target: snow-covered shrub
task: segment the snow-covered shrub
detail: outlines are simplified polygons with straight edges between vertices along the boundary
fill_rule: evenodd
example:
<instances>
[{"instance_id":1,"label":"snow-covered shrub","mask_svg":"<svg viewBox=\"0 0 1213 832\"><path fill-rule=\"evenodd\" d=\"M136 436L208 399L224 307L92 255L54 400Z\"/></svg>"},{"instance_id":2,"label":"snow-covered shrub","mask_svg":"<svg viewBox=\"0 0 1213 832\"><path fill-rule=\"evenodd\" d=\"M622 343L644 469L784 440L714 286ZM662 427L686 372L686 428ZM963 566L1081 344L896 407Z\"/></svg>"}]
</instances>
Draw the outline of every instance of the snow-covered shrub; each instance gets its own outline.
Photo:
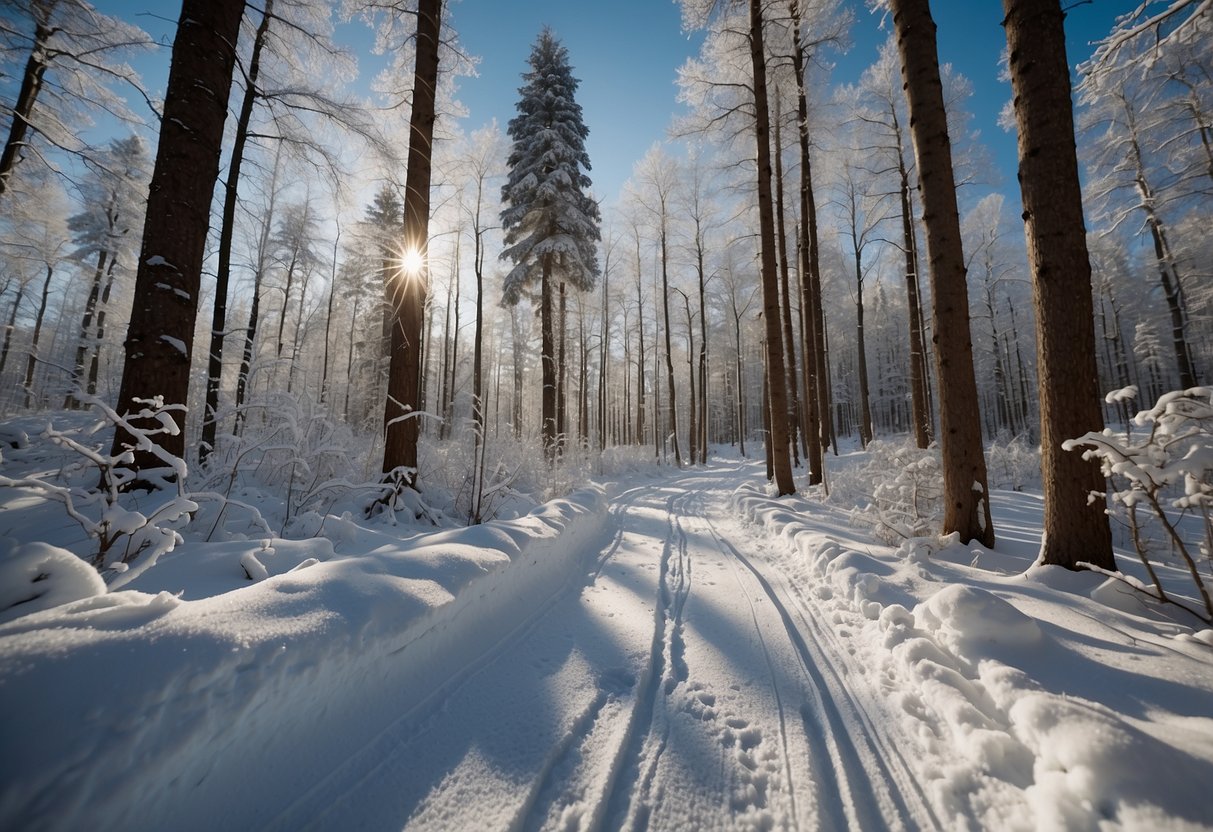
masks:
<instances>
[{"instance_id":1,"label":"snow-covered shrub","mask_svg":"<svg viewBox=\"0 0 1213 832\"><path fill-rule=\"evenodd\" d=\"M1032 445L1022 436L1015 436L1006 441L992 441L987 450L987 475L990 488L1017 491L1023 491L1026 486L1038 487L1040 482L1040 469L1041 459L1039 446Z\"/></svg>"},{"instance_id":2,"label":"snow-covered shrub","mask_svg":"<svg viewBox=\"0 0 1213 832\"><path fill-rule=\"evenodd\" d=\"M1181 558L1204 604L1204 619L1213 623L1213 602L1196 561L1197 552L1213 567L1213 387L1195 387L1162 395L1153 408L1137 413L1132 423L1147 430L1139 434L1121 434L1110 429L1089 433L1063 443L1067 450L1084 447L1084 459L1098 459L1109 482L1114 512L1119 512L1132 530L1135 547L1161 600L1169 600L1153 566L1160 553L1149 542L1143 528L1148 521L1159 525L1170 548ZM1108 402L1132 400L1136 393L1135 386L1107 394ZM1196 529L1195 533L1184 534L1184 527ZM1184 524L1190 516L1198 522Z\"/></svg>"},{"instance_id":3,"label":"snow-covered shrub","mask_svg":"<svg viewBox=\"0 0 1213 832\"><path fill-rule=\"evenodd\" d=\"M283 536L303 537L315 533L306 516L313 514L323 515L352 493L373 496L384 487L377 476L368 482L368 457L376 455L374 442L359 438L329 411L328 407L306 396L277 391L252 397L245 407L242 434L218 436L216 446L196 484L200 492L217 500L218 510L216 520L203 524L214 534L236 506L260 535L272 523Z\"/></svg>"},{"instance_id":4,"label":"snow-covered shrub","mask_svg":"<svg viewBox=\"0 0 1213 832\"><path fill-rule=\"evenodd\" d=\"M114 589L151 567L160 556L172 550L181 540L179 530L199 507L185 492L187 470L184 461L166 453L152 439L158 435L178 432L171 413L185 409L179 405L165 405L162 398L134 400L142 408L130 417L140 423L138 427L95 396L81 399L100 413L101 418L82 430L57 430L49 423L40 438L76 456L75 462L60 468L16 478L0 475L0 486L29 489L58 504L97 546L88 560ZM136 449L151 451L164 462L162 470L140 470L138 477L159 486L151 491L127 492L137 474L128 467ZM116 455L108 451L113 428L120 425L137 443Z\"/></svg>"},{"instance_id":5,"label":"snow-covered shrub","mask_svg":"<svg viewBox=\"0 0 1213 832\"><path fill-rule=\"evenodd\" d=\"M829 500L836 504L854 506L852 521L856 526L869 528L878 540L891 545L906 539L925 536L936 532L942 513L942 470L938 448L918 449L911 439L900 441L875 440L867 446L865 463L835 475Z\"/></svg>"}]
</instances>

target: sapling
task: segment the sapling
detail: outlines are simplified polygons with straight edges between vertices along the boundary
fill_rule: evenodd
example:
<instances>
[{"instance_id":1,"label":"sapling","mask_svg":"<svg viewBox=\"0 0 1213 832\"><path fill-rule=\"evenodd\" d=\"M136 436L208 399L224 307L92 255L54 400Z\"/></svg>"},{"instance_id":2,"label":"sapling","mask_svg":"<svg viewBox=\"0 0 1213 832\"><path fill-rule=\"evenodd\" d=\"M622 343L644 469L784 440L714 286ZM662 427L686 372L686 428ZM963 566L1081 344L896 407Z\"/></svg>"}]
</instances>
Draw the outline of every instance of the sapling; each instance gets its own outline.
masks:
<instances>
[{"instance_id":1,"label":"sapling","mask_svg":"<svg viewBox=\"0 0 1213 832\"><path fill-rule=\"evenodd\" d=\"M1112 486L1112 504L1125 507L1136 551L1155 586L1159 601L1179 603L1165 592L1152 564L1149 548L1142 537L1137 508L1144 504L1161 526L1169 542L1182 559L1206 610L1200 617L1213 624L1213 600L1192 551L1193 546L1179 531L1179 523L1191 513L1203 520L1203 539L1199 547L1211 564L1213 531L1213 394L1213 387L1193 387L1161 395L1154 407L1136 414L1132 424L1149 430L1137 436L1127 432L1123 436L1107 429L1064 442L1064 449L1085 448L1084 459L1098 459ZM1127 388L1107 394L1108 402L1126 401L1135 395L1136 388ZM1091 499L1103 499L1105 495L1094 493Z\"/></svg>"},{"instance_id":2,"label":"sapling","mask_svg":"<svg viewBox=\"0 0 1213 832\"><path fill-rule=\"evenodd\" d=\"M66 475L90 468L97 472L93 487L57 483L46 477L33 476L15 479L0 475L0 485L30 489L63 506L66 512L98 546L88 561L102 574L111 590L125 584L154 564L160 556L172 550L182 539L174 524L184 523L199 506L186 495L185 484L187 469L183 460L168 453L152 439L161 434L174 434L178 429L171 413L185 410L183 405L165 405L161 397L134 400L141 410L126 418L95 396L79 395L81 402L98 410L102 417L87 433L91 437L105 428L119 427L136 440L117 455L106 451L108 440L89 445L49 424L41 437L81 457L74 470L59 471L59 478L68 483ZM133 506L137 497L126 491L137 475L129 467L136 449L152 452L165 464L162 470L141 470L137 476L146 481L155 480L160 487L143 498L157 502L154 508L146 514Z\"/></svg>"}]
</instances>

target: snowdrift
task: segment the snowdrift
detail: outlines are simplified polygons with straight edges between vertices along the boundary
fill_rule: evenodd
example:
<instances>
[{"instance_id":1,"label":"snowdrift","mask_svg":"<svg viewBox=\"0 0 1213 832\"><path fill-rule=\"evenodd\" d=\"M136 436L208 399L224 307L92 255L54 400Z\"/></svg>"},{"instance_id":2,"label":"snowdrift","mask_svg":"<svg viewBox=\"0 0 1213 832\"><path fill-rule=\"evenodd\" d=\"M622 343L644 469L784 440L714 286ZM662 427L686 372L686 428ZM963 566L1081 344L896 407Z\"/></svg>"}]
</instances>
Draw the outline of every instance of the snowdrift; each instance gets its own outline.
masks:
<instances>
[{"instance_id":1,"label":"snowdrift","mask_svg":"<svg viewBox=\"0 0 1213 832\"><path fill-rule=\"evenodd\" d=\"M849 537L845 523L823 524L822 507L799 498L777 499L752 486L741 486L731 500L739 515L779 543L769 557L790 580L788 589L848 661L849 688L868 697L871 710L888 714L881 731L916 769L943 826L1009 829L1213 829L1207 794L1213 774L1213 631L1180 625L1158 610L1121 600L1118 609L1104 602L1124 585L1094 573L1031 566L1031 559L1005 551L962 546L951 539L910 538L897 548L874 545L859 532ZM999 493L993 501L996 527L1001 523ZM1009 520L1000 527L1014 534Z\"/></svg>"},{"instance_id":2,"label":"snowdrift","mask_svg":"<svg viewBox=\"0 0 1213 832\"><path fill-rule=\"evenodd\" d=\"M86 598L0 625L0 829L202 829L269 826L299 789L298 772L314 772L317 780L372 739L388 721L439 698L477 658L530 620L568 583L584 575L583 553L593 552L606 515L602 489L588 488L542 506L523 518L420 536L355 557L305 561L291 571L215 597L186 602L172 594L123 591Z\"/></svg>"}]
</instances>

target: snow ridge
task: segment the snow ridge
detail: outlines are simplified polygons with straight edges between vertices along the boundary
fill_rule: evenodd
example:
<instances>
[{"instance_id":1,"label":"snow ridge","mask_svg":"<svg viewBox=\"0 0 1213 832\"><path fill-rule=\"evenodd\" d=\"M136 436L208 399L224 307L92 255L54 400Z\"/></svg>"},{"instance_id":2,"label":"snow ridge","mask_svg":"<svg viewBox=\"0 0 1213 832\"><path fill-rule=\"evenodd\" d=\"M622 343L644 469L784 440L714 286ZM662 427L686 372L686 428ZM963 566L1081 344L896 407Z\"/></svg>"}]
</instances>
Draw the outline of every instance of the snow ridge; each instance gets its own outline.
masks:
<instances>
[{"instance_id":1,"label":"snow ridge","mask_svg":"<svg viewBox=\"0 0 1213 832\"><path fill-rule=\"evenodd\" d=\"M275 778L275 760L292 759L291 778L304 774L321 781L383 730L377 715L406 713L440 697L455 676L528 621L586 567L581 558L601 531L606 516L603 490L593 486L542 506L523 518L428 535L356 557L319 562L221 596L186 602L168 593L117 592L80 601L0 626L0 707L9 715L0 731L0 828L69 829L88 827L133 829L244 828L269 825L301 790L297 779ZM128 773L135 764L144 775L135 783Z\"/></svg>"}]
</instances>

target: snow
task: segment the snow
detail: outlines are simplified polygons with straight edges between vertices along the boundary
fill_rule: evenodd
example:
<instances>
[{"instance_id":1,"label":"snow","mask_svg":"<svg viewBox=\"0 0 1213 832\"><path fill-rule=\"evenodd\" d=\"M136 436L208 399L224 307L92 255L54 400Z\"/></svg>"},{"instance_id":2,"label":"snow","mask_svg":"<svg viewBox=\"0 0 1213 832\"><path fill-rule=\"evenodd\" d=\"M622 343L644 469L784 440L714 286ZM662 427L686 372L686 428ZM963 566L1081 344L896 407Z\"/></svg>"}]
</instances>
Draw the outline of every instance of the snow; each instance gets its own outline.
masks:
<instances>
[{"instance_id":1,"label":"snow","mask_svg":"<svg viewBox=\"0 0 1213 832\"><path fill-rule=\"evenodd\" d=\"M422 534L329 514L314 525L327 536L184 542L119 591L109 591L73 553L50 543L12 543L0 561L0 593L53 570L57 596L0 626L0 828L728 829L814 828L1213 829L1206 790L1213 779L1213 630L1131 589L1140 576L1126 557L1121 578L1034 565L1042 508L1038 493L991 490L998 549L930 536L884 546L851 522L851 512L810 495L775 499L761 485L761 464L719 457L703 469L629 474L626 481L578 491L516 519ZM14 489L3 504L29 512L29 497ZM1159 564L1166 582L1184 577L1179 567Z\"/></svg>"},{"instance_id":2,"label":"snow","mask_svg":"<svg viewBox=\"0 0 1213 832\"><path fill-rule=\"evenodd\" d=\"M159 339L179 352L182 356L188 356L188 352L185 343L181 339L165 334L160 334Z\"/></svg>"}]
</instances>

